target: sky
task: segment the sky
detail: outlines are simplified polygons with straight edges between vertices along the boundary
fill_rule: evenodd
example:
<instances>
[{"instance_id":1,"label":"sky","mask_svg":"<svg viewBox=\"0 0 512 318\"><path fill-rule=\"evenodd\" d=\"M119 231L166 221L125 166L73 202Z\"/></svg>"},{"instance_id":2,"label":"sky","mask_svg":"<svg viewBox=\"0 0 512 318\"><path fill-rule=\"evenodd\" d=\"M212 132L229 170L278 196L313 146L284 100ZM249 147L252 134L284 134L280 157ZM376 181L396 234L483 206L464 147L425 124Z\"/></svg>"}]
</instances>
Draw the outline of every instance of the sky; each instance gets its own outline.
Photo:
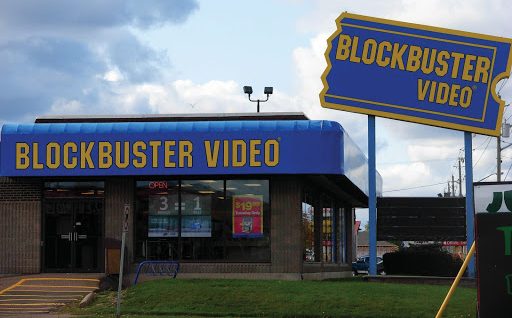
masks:
<instances>
[{"instance_id":1,"label":"sky","mask_svg":"<svg viewBox=\"0 0 512 318\"><path fill-rule=\"evenodd\" d=\"M65 0L27 1L4 0L0 5L0 124L32 122L37 116L68 114L134 114L232 112L255 112L255 104L248 101L241 88L246 85L254 86L253 98L263 97L263 87L274 86L274 93L267 103L261 104L261 112L286 111L303 112L312 119L338 120L362 151L367 153L367 116L321 108L318 95L322 87L320 77L326 66L324 55L327 39L336 29L335 20L343 11L378 17L512 38L510 18L512 2L504 0L380 0L326 1L302 0L265 0L257 1L203 0L95 0L75 2ZM383 178L383 196L436 196L447 191L452 175L458 180L458 163L463 154L463 132L377 118L377 169ZM496 139L473 134L474 181L496 181ZM512 146L502 152L503 179L512 180ZM496 86L506 105L512 100L512 84L504 80ZM512 121L512 110L506 108L504 118ZM366 222L367 216L363 210L357 217ZM512 142L512 138L504 138L502 148Z\"/></svg>"}]
</instances>

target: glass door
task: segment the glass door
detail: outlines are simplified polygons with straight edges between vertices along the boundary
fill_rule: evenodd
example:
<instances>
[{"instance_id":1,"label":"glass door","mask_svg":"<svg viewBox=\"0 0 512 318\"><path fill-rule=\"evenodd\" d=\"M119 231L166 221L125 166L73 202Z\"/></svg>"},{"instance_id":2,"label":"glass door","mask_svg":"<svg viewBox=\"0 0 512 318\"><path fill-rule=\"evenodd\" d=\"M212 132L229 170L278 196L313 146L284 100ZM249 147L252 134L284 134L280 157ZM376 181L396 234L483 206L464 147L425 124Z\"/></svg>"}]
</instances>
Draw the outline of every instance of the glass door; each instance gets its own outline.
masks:
<instances>
[{"instance_id":1,"label":"glass door","mask_svg":"<svg viewBox=\"0 0 512 318\"><path fill-rule=\"evenodd\" d=\"M45 200L44 206L45 216L45 267L47 271L66 272L98 272L101 256L102 221L103 209L103 200L95 198L93 199L55 199Z\"/></svg>"},{"instance_id":2,"label":"glass door","mask_svg":"<svg viewBox=\"0 0 512 318\"><path fill-rule=\"evenodd\" d=\"M73 246L73 260L72 265L75 272L98 272L101 256L102 221L103 207L103 200L99 199L81 199L76 202L74 213L74 220L72 244Z\"/></svg>"},{"instance_id":3,"label":"glass door","mask_svg":"<svg viewBox=\"0 0 512 318\"><path fill-rule=\"evenodd\" d=\"M45 218L45 238L44 242L45 258L45 266L47 270L54 271L72 271L72 260L73 231L73 206L74 202L70 201L54 200L45 200L43 206Z\"/></svg>"},{"instance_id":4,"label":"glass door","mask_svg":"<svg viewBox=\"0 0 512 318\"><path fill-rule=\"evenodd\" d=\"M43 206L43 220L44 224L43 243L43 269L48 272L99 272L103 270L103 240L104 182L98 181L83 182L63 181L45 182Z\"/></svg>"}]
</instances>

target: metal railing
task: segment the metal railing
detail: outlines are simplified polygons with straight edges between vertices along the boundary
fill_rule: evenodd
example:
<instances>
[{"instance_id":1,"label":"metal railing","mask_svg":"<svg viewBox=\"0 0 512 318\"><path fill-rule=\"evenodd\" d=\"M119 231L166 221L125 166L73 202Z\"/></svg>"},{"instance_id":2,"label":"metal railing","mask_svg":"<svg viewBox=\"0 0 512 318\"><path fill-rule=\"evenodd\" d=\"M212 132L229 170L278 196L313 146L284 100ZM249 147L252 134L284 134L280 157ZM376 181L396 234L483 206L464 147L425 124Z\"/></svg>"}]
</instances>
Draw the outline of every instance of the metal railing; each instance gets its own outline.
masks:
<instances>
[{"instance_id":1,"label":"metal railing","mask_svg":"<svg viewBox=\"0 0 512 318\"><path fill-rule=\"evenodd\" d=\"M136 285L140 274L149 274L153 276L172 276L172 278L176 278L179 271L180 265L178 261L164 260L155 261L147 260L149 261L144 261L139 264L137 268L135 277L134 281L134 285Z\"/></svg>"}]
</instances>

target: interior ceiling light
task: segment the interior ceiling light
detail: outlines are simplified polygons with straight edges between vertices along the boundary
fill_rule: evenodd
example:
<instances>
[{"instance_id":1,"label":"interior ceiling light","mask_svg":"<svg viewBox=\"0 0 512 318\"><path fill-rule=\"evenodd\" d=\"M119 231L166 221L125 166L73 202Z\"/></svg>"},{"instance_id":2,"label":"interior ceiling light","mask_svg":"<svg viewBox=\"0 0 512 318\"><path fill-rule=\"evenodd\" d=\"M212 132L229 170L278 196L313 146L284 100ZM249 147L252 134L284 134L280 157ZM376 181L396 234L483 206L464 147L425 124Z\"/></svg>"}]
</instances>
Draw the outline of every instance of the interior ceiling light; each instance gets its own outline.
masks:
<instances>
[{"instance_id":1,"label":"interior ceiling light","mask_svg":"<svg viewBox=\"0 0 512 318\"><path fill-rule=\"evenodd\" d=\"M198 191L198 193L205 194L213 194L216 192L214 191L205 190L202 190Z\"/></svg>"},{"instance_id":2,"label":"interior ceiling light","mask_svg":"<svg viewBox=\"0 0 512 318\"><path fill-rule=\"evenodd\" d=\"M244 186L251 187L258 187L262 185L258 183L247 183L243 185L246 185Z\"/></svg>"}]
</instances>

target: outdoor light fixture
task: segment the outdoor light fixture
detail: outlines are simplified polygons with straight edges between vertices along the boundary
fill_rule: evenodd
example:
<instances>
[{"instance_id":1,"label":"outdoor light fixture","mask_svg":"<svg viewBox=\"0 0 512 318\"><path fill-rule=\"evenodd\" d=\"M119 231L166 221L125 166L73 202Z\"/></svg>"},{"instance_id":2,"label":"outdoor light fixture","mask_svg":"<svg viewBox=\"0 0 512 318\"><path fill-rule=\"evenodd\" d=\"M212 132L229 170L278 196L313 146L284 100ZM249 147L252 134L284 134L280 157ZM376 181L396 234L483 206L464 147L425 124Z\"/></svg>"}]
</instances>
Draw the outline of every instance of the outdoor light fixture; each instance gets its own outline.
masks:
<instances>
[{"instance_id":1,"label":"outdoor light fixture","mask_svg":"<svg viewBox=\"0 0 512 318\"><path fill-rule=\"evenodd\" d=\"M264 100L256 99L258 100L253 100L251 99L251 95L253 92L253 90L251 86L244 86L243 89L245 94L249 95L248 96L249 101L253 102L257 102L257 111L259 114L260 110L260 102L267 102L269 98L269 95L273 94L273 87L265 87L264 90L264 94L266 94L266 99Z\"/></svg>"},{"instance_id":2,"label":"outdoor light fixture","mask_svg":"<svg viewBox=\"0 0 512 318\"><path fill-rule=\"evenodd\" d=\"M243 89L245 94L251 95L253 92L253 90L251 86L244 86Z\"/></svg>"}]
</instances>

